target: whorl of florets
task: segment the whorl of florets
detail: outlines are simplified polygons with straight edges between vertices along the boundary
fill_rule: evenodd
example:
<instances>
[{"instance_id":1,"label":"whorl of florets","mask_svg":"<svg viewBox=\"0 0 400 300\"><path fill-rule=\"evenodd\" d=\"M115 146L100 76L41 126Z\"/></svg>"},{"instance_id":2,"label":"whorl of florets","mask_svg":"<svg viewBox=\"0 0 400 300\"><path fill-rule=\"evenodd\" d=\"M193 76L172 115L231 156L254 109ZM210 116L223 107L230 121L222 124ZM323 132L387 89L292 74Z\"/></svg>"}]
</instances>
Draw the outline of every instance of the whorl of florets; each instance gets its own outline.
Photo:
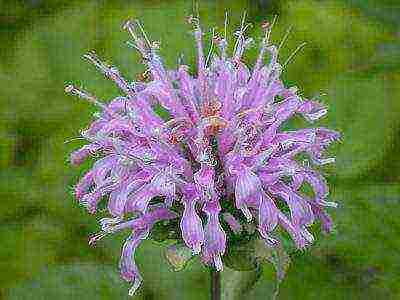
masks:
<instances>
[{"instance_id":1,"label":"whorl of florets","mask_svg":"<svg viewBox=\"0 0 400 300\"><path fill-rule=\"evenodd\" d=\"M128 44L139 51L147 68L138 81L128 82L116 67L105 63L92 51L82 56L117 85L123 94L106 104L87 92L67 84L65 91L98 106L102 110L97 119L81 134L89 143L71 154L71 164L78 165L93 155L97 161L75 186L75 197L91 213L95 213L99 203L106 196L108 205L107 209L112 217L100 220L102 231L89 239L91 245L108 235L127 228L131 233L123 247L120 265L122 277L132 283L131 294L139 287L142 280L133 258L134 253L141 241L147 238L155 224L178 219L182 240L192 251L192 255L201 255L203 262L222 271L227 240L243 233L246 222L256 224L258 231L251 234L262 239L269 247L276 247L281 241L275 230L279 226L289 233L298 248L304 248L315 239L308 229L318 218L325 232L331 231L332 223L324 208L337 205L327 201L328 189L326 181L312 166L334 162L334 158L324 157L325 149L340 137L339 133L322 127L283 131L281 125L296 114L302 115L308 122L314 122L327 113L327 108L319 102L299 97L296 87L285 87L280 78L282 71L299 48L281 65L277 57L287 34L278 47L270 43L271 30L276 20L261 24L264 34L254 67L251 71L242 60L243 52L255 42L244 34L251 25L245 23L244 16L239 29L234 34L236 40L231 58L227 54L227 17L223 36L212 30L212 43L206 59L203 52L203 34L198 17L191 16L186 20L192 25L197 51L197 76L190 75L188 66L182 64L175 70L167 70L159 54L160 44L149 39L139 21L127 21L123 26L133 39ZM305 183L315 191L312 196L300 191ZM298 154L306 154L310 159L300 162ZM291 213L285 213L281 208L284 203ZM269 53L269 61L264 66L264 56ZM214 44L219 50L214 54ZM230 230L228 236L223 228ZM161 109L168 111L161 115Z\"/></svg>"}]
</instances>

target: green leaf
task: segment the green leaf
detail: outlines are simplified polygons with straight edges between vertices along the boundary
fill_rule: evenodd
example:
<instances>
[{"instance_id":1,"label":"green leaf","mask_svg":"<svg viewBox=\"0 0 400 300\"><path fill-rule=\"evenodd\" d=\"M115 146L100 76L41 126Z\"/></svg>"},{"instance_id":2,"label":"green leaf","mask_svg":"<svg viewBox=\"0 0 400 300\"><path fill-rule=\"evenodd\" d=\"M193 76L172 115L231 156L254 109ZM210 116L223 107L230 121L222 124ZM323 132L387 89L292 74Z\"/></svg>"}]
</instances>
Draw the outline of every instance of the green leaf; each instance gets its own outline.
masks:
<instances>
[{"instance_id":1,"label":"green leaf","mask_svg":"<svg viewBox=\"0 0 400 300\"><path fill-rule=\"evenodd\" d=\"M301 299L395 299L400 292L400 287L398 281L398 267L400 242L398 235L400 228L400 221L398 217L400 210L399 202L400 186L396 184L379 184L369 183L364 185L356 184L336 188L332 194L332 200L339 203L339 207L335 209L328 209L333 219L337 233L333 235L321 236L306 252L298 252L291 256L292 261L290 269L285 279L281 284L279 299L291 299L292 294ZM272 276L266 272L263 282L267 282ZM263 291L261 287L257 287L255 294L262 295Z\"/></svg>"},{"instance_id":2,"label":"green leaf","mask_svg":"<svg viewBox=\"0 0 400 300\"><path fill-rule=\"evenodd\" d=\"M187 264L185 268L178 272L172 270L165 256L165 247L158 244L158 243L146 240L138 248L135 255L135 260L143 278L143 283L141 289L145 295L151 299L169 300L170 299L184 300L189 299L209 299L209 286L210 284L207 269L197 256L193 257L192 261ZM117 264L121 251L121 242L114 239L104 240L104 247L111 256L115 262L115 267L114 272L118 274Z\"/></svg>"},{"instance_id":3,"label":"green leaf","mask_svg":"<svg viewBox=\"0 0 400 300\"><path fill-rule=\"evenodd\" d=\"M230 268L237 271L249 271L254 270L258 267L258 263L257 258L255 254L255 247L254 240L247 241L249 240L242 241L238 240L228 244L227 249L227 253L223 257L224 266L225 264Z\"/></svg>"},{"instance_id":4,"label":"green leaf","mask_svg":"<svg viewBox=\"0 0 400 300\"><path fill-rule=\"evenodd\" d=\"M398 113L400 109L400 102L396 100L400 97L400 90L397 83L399 78L398 74L392 73L367 74L363 72L351 73L340 76L330 87L330 94L337 104L331 107L331 112L328 119L322 122L340 131L343 135L342 143L335 147L337 151L337 163L334 171L343 179L356 178L378 163L383 161L387 152L391 150L391 145L395 144L396 129L400 124Z\"/></svg>"},{"instance_id":5,"label":"green leaf","mask_svg":"<svg viewBox=\"0 0 400 300\"><path fill-rule=\"evenodd\" d=\"M6 291L7 299L35 299L39 300L52 299L66 300L75 299L128 299L128 292L129 286L121 279L116 271L114 266L86 264L74 264L70 265L62 265L46 268L34 279L29 281L24 282ZM139 291L135 297L130 299L144 299L143 292Z\"/></svg>"},{"instance_id":6,"label":"green leaf","mask_svg":"<svg viewBox=\"0 0 400 300\"><path fill-rule=\"evenodd\" d=\"M192 251L191 249L182 244L177 243L167 247L165 251L165 256L167 260L170 264L174 272L175 271L180 271L184 269L189 261L193 258Z\"/></svg>"},{"instance_id":7,"label":"green leaf","mask_svg":"<svg viewBox=\"0 0 400 300\"><path fill-rule=\"evenodd\" d=\"M254 242L255 244L255 255L259 260L261 262L266 262L271 263L274 267L276 271L276 277L278 282L281 282L285 277L289 268L291 261L289 254L285 250L282 244L279 243L275 248L269 247L261 240L259 239Z\"/></svg>"},{"instance_id":8,"label":"green leaf","mask_svg":"<svg viewBox=\"0 0 400 300\"><path fill-rule=\"evenodd\" d=\"M251 290L261 277L261 268L257 268L253 270L249 271L237 271L226 267L225 266L221 276L221 300L238 300L243 298Z\"/></svg>"}]
</instances>

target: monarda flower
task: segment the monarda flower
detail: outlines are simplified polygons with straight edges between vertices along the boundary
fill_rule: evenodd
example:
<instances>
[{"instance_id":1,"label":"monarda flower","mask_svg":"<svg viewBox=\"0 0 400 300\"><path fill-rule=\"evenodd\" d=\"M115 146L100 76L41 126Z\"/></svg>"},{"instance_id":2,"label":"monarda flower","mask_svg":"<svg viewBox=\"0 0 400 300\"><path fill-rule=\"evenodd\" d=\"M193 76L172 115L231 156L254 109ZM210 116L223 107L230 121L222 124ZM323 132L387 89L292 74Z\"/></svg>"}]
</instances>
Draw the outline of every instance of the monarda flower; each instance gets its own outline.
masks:
<instances>
[{"instance_id":1,"label":"monarda flower","mask_svg":"<svg viewBox=\"0 0 400 300\"><path fill-rule=\"evenodd\" d=\"M223 270L223 257L227 250L227 241L233 236L242 234L245 223L251 222L259 229L255 233L269 247L276 247L280 242L277 227L288 232L297 247L301 249L312 243L314 238L309 228L316 220L320 221L323 231L330 232L332 223L324 207L337 205L327 200L328 190L326 180L312 167L334 162L333 158L324 156L325 149L340 137L339 133L322 127L314 127L296 130L281 130L283 124L297 114L312 123L327 114L327 108L319 102L301 97L295 87L286 87L280 78L284 66L278 62L278 48L270 42L271 25L263 24L264 34L254 67L250 69L242 60L243 53L254 41L245 37L245 21L235 34L233 53L228 56L228 38L213 33L211 49L205 58L203 47L203 34L197 18L191 17L188 21L192 24L197 54L197 74L191 74L187 65L179 65L176 69L168 70L159 54L159 42L150 41L139 22L126 22L123 27L133 39L128 43L140 53L147 68L139 81L127 81L116 67L108 65L91 52L83 56L120 88L122 94L107 104L83 90L69 84L64 91L93 103L101 110L96 120L81 134L89 143L71 154L71 163L78 166L90 156L97 160L75 187L76 199L93 215L101 201L106 201L110 217L101 219L101 232L89 238L90 245L106 236L121 230L127 231L129 235L123 247L120 263L121 276L133 285L128 294L133 294L143 281L134 260L134 252L141 242L149 236L155 223L164 224L175 221L182 242L192 250L193 255L200 255L203 262L219 271ZM312 195L301 191L306 183L315 191Z\"/></svg>"}]
</instances>

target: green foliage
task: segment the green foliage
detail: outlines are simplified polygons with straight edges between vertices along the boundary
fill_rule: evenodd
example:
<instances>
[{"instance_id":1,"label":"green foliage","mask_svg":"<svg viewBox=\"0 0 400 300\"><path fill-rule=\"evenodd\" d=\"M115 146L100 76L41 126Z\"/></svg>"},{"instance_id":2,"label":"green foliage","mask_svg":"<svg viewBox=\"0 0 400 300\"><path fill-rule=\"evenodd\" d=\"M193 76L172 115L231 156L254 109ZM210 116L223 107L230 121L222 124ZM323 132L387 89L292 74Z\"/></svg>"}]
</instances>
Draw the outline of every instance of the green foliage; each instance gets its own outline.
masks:
<instances>
[{"instance_id":1,"label":"green foliage","mask_svg":"<svg viewBox=\"0 0 400 300\"><path fill-rule=\"evenodd\" d=\"M192 254L192 250L181 243L176 243L166 248L165 252L165 256L174 271L179 271L183 270L186 266L187 264L193 256Z\"/></svg>"},{"instance_id":2,"label":"green foliage","mask_svg":"<svg viewBox=\"0 0 400 300\"><path fill-rule=\"evenodd\" d=\"M227 252L224 256L223 262L230 268L237 271L250 271L256 269L258 266L258 260L255 254L255 243L254 238L250 240L237 241L234 243L229 243L227 247Z\"/></svg>"},{"instance_id":3,"label":"green foliage","mask_svg":"<svg viewBox=\"0 0 400 300\"><path fill-rule=\"evenodd\" d=\"M132 79L144 70L137 54L123 44L129 38L121 29L122 22L128 18L140 18L151 36L161 41L161 51L168 65L175 66L179 54L183 52L187 64L194 64L194 44L184 19L192 10L192 1L90 1L10 1L0 6L0 78L1 82L0 137L0 188L2 199L0 203L1 237L0 266L0 299L126 299L127 286L118 276L117 263L124 234L105 240L94 249L87 247L87 235L100 229L95 219L88 216L72 197L70 188L89 166L90 161L81 169L71 168L67 162L70 151L81 145L81 141L63 142L78 135L96 110L85 103L64 95L63 85L71 80L107 101L118 94L117 88L79 58L91 48L118 66L123 74ZM336 227L335 234L328 237L320 235L315 245L307 252L293 251L291 243L284 239L282 244L291 255L290 269L286 272L290 258L283 252L257 252L257 245L238 244L224 259L227 266L249 270L239 273L227 267L223 274L224 299L265 299L275 291L276 269L280 278L287 272L281 284L279 299L393 299L400 294L400 286L397 280L400 242L399 199L400 164L398 159L399 105L399 43L396 34L400 17L395 1L200 1L200 13L206 26L217 24L222 29L225 7L230 10L230 34L239 22L242 10L247 8L251 20L255 23L251 35L260 36L260 22L278 12L279 18L272 37L278 42L289 26L294 25L293 33L282 49L280 56L284 61L297 45L304 41L309 42L284 71L285 82L298 85L304 95L327 94L321 98L331 108L328 117L320 123L343 132L343 142L331 151L337 154L337 165L324 169L331 185L332 198L342 205L336 210L331 210ZM165 258L165 246L171 237L166 235L165 227L161 226L152 235L159 243L146 242L139 248L136 256L144 279L143 288L134 299L209 299L208 271L195 257L182 272L172 272ZM254 63L257 47L253 47L246 59ZM262 263L262 269L256 268L259 263L267 260L273 263Z\"/></svg>"}]
</instances>

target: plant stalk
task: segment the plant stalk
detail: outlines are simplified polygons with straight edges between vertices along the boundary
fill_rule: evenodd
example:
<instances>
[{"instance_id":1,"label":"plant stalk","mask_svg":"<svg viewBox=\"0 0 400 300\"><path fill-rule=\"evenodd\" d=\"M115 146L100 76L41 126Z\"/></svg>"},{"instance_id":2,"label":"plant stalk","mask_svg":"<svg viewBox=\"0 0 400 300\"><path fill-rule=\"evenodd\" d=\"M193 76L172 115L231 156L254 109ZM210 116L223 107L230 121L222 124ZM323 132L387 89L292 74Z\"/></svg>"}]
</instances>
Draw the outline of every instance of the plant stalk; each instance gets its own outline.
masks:
<instances>
[{"instance_id":1,"label":"plant stalk","mask_svg":"<svg viewBox=\"0 0 400 300\"><path fill-rule=\"evenodd\" d=\"M220 272L217 271L213 269L211 271L211 300L221 300L221 277Z\"/></svg>"}]
</instances>

